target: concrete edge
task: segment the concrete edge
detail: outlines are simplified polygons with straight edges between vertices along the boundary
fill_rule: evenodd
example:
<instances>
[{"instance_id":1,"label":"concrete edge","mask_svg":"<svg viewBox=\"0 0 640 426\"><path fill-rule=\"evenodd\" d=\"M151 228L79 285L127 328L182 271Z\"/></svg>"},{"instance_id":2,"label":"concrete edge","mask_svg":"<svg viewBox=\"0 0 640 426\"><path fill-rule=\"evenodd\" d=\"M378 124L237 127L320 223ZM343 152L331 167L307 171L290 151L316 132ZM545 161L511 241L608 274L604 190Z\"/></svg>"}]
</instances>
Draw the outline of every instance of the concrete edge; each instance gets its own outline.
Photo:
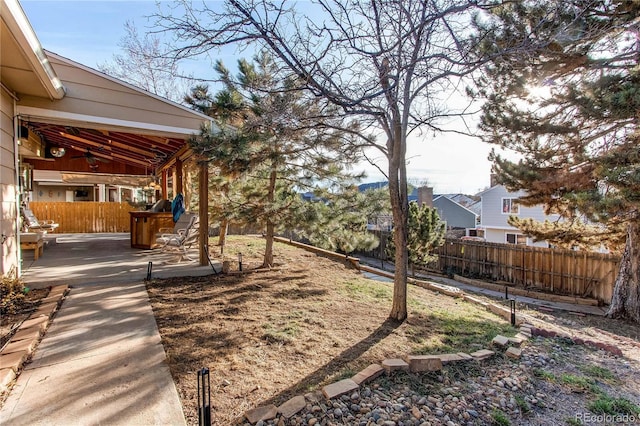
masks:
<instances>
[{"instance_id":1,"label":"concrete edge","mask_svg":"<svg viewBox=\"0 0 640 426\"><path fill-rule=\"evenodd\" d=\"M68 285L52 286L47 296L43 299L38 307L16 330L13 335L0 350L0 389L0 393L5 393L9 391L22 370L25 364L32 356L58 310L61 306L70 289Z\"/></svg>"}]
</instances>

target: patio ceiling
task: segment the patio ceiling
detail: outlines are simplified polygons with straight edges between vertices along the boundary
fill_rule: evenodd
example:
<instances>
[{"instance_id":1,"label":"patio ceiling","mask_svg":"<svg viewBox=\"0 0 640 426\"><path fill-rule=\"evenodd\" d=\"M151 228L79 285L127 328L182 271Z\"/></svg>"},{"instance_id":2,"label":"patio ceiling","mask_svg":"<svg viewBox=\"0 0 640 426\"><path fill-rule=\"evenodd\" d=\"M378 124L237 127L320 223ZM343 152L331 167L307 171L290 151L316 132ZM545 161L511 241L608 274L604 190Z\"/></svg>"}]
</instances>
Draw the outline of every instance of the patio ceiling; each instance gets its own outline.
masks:
<instances>
[{"instance_id":1,"label":"patio ceiling","mask_svg":"<svg viewBox=\"0 0 640 426\"><path fill-rule=\"evenodd\" d=\"M52 147L65 148L66 156L77 157L94 158L99 162L110 162L121 163L140 168L155 169L163 165L188 144L183 138L164 137L97 128L90 128L78 127L71 125L57 124L35 121L26 121L22 124L40 136L48 149Z\"/></svg>"}]
</instances>

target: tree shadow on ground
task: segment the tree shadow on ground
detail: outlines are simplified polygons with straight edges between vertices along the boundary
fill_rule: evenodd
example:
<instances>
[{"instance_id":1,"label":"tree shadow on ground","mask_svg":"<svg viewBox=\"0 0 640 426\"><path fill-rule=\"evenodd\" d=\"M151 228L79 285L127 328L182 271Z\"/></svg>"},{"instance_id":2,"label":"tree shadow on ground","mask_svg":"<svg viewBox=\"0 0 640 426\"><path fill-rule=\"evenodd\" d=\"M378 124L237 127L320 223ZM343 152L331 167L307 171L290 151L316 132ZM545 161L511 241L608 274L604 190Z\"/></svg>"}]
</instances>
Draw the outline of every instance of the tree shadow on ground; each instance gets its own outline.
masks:
<instances>
[{"instance_id":1,"label":"tree shadow on ground","mask_svg":"<svg viewBox=\"0 0 640 426\"><path fill-rule=\"evenodd\" d=\"M339 372L346 366L363 355L368 350L394 332L403 323L391 319L387 319L366 337L354 345L346 349L342 352L334 357L327 363L301 379L296 383L281 391L267 400L263 401L263 405L274 404L279 404L284 400L302 392L311 387L315 387L324 382L328 376L329 377Z\"/></svg>"},{"instance_id":2,"label":"tree shadow on ground","mask_svg":"<svg viewBox=\"0 0 640 426\"><path fill-rule=\"evenodd\" d=\"M329 292L325 289L316 289L298 288L296 289L283 290L278 292L273 293L273 298L284 299L305 299L311 297L316 297L323 296Z\"/></svg>"}]
</instances>

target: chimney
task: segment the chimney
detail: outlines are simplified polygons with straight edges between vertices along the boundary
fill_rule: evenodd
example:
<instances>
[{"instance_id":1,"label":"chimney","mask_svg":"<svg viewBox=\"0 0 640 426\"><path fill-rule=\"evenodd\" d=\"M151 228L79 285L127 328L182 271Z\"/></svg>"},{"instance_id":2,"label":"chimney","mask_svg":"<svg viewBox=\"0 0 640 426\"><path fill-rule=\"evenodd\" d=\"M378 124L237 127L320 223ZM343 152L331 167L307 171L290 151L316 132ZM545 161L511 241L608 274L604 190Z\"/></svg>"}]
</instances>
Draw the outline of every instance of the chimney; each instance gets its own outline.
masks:
<instances>
[{"instance_id":1,"label":"chimney","mask_svg":"<svg viewBox=\"0 0 640 426\"><path fill-rule=\"evenodd\" d=\"M418 188L417 191L418 201L418 205L421 206L424 204L428 205L431 208L433 208L433 188L431 187L424 186Z\"/></svg>"},{"instance_id":2,"label":"chimney","mask_svg":"<svg viewBox=\"0 0 640 426\"><path fill-rule=\"evenodd\" d=\"M493 173L491 173L490 176L490 186L491 188L499 184L498 179L498 178L497 174Z\"/></svg>"}]
</instances>

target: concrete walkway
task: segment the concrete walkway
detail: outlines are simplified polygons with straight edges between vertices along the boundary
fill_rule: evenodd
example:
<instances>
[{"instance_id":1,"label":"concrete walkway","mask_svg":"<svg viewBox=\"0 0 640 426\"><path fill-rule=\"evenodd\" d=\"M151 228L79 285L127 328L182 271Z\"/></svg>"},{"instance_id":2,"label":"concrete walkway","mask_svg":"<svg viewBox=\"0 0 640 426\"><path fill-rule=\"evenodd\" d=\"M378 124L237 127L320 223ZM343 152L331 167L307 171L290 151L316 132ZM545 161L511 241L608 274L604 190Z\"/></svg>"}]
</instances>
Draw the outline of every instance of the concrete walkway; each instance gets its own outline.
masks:
<instances>
[{"instance_id":1,"label":"concrete walkway","mask_svg":"<svg viewBox=\"0 0 640 426\"><path fill-rule=\"evenodd\" d=\"M110 234L94 235L53 235L42 257L30 264L24 275L27 285L34 288L57 283L70 284L72 288L36 350L32 362L26 365L0 411L0 425L186 425L185 417L169 368L143 280L146 276L148 260L158 267L152 277L207 275L213 273L210 266L202 267L195 262L169 260L174 257L129 248L128 235Z\"/></svg>"}]
</instances>

